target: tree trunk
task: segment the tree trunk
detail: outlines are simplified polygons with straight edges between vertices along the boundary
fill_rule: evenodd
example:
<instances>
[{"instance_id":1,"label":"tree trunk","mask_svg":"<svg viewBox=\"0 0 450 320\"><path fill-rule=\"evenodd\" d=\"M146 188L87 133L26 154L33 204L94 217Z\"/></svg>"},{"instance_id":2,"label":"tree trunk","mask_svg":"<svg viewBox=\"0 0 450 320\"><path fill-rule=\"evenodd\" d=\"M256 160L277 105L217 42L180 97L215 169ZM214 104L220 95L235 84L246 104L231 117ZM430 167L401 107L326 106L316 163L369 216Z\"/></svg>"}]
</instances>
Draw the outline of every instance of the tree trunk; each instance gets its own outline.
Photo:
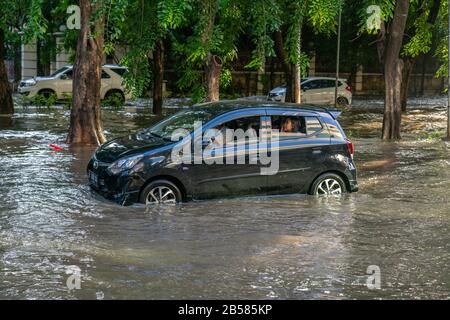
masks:
<instances>
[{"instance_id":1,"label":"tree trunk","mask_svg":"<svg viewBox=\"0 0 450 320\"><path fill-rule=\"evenodd\" d=\"M102 144L105 140L101 118L100 94L101 76L101 67L103 59L103 33L104 17L99 17L93 24L90 20L93 13L101 3L99 1L92 5L90 0L80 0L79 3L81 11L81 29L78 36L76 59L74 67L73 90L73 105L71 111L70 125L68 137L66 142L70 144L95 145Z\"/></svg>"},{"instance_id":2,"label":"tree trunk","mask_svg":"<svg viewBox=\"0 0 450 320\"><path fill-rule=\"evenodd\" d=\"M283 36L281 31L276 31L274 34L274 41L276 54L278 58L280 63L282 64L285 76L286 87L285 102L293 102L293 90L292 67L288 60L287 55L284 48L283 40Z\"/></svg>"},{"instance_id":3,"label":"tree trunk","mask_svg":"<svg viewBox=\"0 0 450 320\"><path fill-rule=\"evenodd\" d=\"M300 66L297 64L293 64L292 67L292 102L297 103L301 103L301 79Z\"/></svg>"},{"instance_id":4,"label":"tree trunk","mask_svg":"<svg viewBox=\"0 0 450 320\"><path fill-rule=\"evenodd\" d=\"M401 108L402 112L405 112L407 108L407 102L409 91L409 86L413 69L416 62L416 58L406 58L404 61L404 65L403 72L401 88Z\"/></svg>"},{"instance_id":5,"label":"tree trunk","mask_svg":"<svg viewBox=\"0 0 450 320\"><path fill-rule=\"evenodd\" d=\"M205 70L207 92L205 100L206 102L217 101L219 100L220 84L220 78L222 63L221 58L211 52L208 52ZM215 0L202 0L200 8L203 22L202 20L203 29L200 41L203 47L209 47L212 40L215 22L216 14L219 8L219 1Z\"/></svg>"},{"instance_id":6,"label":"tree trunk","mask_svg":"<svg viewBox=\"0 0 450 320\"><path fill-rule=\"evenodd\" d=\"M273 58L270 58L270 71L269 86L269 90L272 90L274 87L274 77L275 67L275 63Z\"/></svg>"},{"instance_id":7,"label":"tree trunk","mask_svg":"<svg viewBox=\"0 0 450 320\"><path fill-rule=\"evenodd\" d=\"M211 102L220 100L219 99L220 78L222 63L221 59L217 56L210 53L208 55L208 61L206 70L206 74L207 92L206 101Z\"/></svg>"},{"instance_id":8,"label":"tree trunk","mask_svg":"<svg viewBox=\"0 0 450 320\"><path fill-rule=\"evenodd\" d=\"M424 96L425 90L425 84L426 70L427 58L427 54L425 55L423 55L422 64L421 80L420 87L420 96Z\"/></svg>"},{"instance_id":9,"label":"tree trunk","mask_svg":"<svg viewBox=\"0 0 450 320\"><path fill-rule=\"evenodd\" d=\"M393 20L390 27L384 58L384 68L385 86L386 90L385 95L385 108L383 121L382 136L382 140L401 139L400 131L401 121L401 90L403 63L399 56L402 45L409 7L409 0L397 0Z\"/></svg>"},{"instance_id":10,"label":"tree trunk","mask_svg":"<svg viewBox=\"0 0 450 320\"><path fill-rule=\"evenodd\" d=\"M153 78L154 76L153 83L153 113L157 115L162 115L163 97L163 91L164 69L164 45L163 40L157 40L153 56Z\"/></svg>"},{"instance_id":11,"label":"tree trunk","mask_svg":"<svg viewBox=\"0 0 450 320\"><path fill-rule=\"evenodd\" d=\"M411 76L415 65L420 55L415 57L405 57L405 63L403 73L403 78L401 91L402 103L402 112L405 112L407 107L407 101L410 84ZM433 0L433 4L428 14L427 23L431 25L435 24L436 20L438 16L441 5L441 0ZM421 6L419 10L420 10L421 14L424 14L424 6ZM411 37L412 30L411 33L407 32ZM425 60L425 56L423 56L424 62ZM423 87L423 79L422 81L422 89ZM423 88L421 91L423 96Z\"/></svg>"},{"instance_id":12,"label":"tree trunk","mask_svg":"<svg viewBox=\"0 0 450 320\"><path fill-rule=\"evenodd\" d=\"M22 76L21 72L22 68L21 57L21 46L19 42L16 42L14 45L14 82L17 89L17 87L21 80Z\"/></svg>"},{"instance_id":13,"label":"tree trunk","mask_svg":"<svg viewBox=\"0 0 450 320\"><path fill-rule=\"evenodd\" d=\"M291 69L292 71L292 78L293 76L292 85L292 102L300 104L301 102L301 67L299 63L295 63L297 64L293 64ZM296 51L297 51L298 59L300 59L301 55L301 45L302 29L302 25L300 24L298 28L299 28Z\"/></svg>"},{"instance_id":14,"label":"tree trunk","mask_svg":"<svg viewBox=\"0 0 450 320\"><path fill-rule=\"evenodd\" d=\"M14 110L11 87L9 83L7 71L5 64L5 37L4 30L0 29L0 114L13 114Z\"/></svg>"}]
</instances>

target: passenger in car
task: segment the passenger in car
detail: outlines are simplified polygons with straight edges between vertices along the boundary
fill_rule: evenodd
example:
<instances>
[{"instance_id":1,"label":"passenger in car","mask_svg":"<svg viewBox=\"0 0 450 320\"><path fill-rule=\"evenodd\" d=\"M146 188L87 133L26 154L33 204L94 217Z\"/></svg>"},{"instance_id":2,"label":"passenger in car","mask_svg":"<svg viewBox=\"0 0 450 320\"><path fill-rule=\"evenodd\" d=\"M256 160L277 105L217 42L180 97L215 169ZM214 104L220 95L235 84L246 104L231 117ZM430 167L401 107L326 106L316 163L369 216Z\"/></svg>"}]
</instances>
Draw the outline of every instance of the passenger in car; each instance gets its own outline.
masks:
<instances>
[{"instance_id":1,"label":"passenger in car","mask_svg":"<svg viewBox=\"0 0 450 320\"><path fill-rule=\"evenodd\" d=\"M291 118L286 118L281 128L281 132L294 132L294 124Z\"/></svg>"},{"instance_id":2,"label":"passenger in car","mask_svg":"<svg viewBox=\"0 0 450 320\"><path fill-rule=\"evenodd\" d=\"M284 121L281 127L281 129L280 136L287 137L291 137L306 136L306 128L302 123L300 119L294 118L294 121L291 117L287 117Z\"/></svg>"}]
</instances>

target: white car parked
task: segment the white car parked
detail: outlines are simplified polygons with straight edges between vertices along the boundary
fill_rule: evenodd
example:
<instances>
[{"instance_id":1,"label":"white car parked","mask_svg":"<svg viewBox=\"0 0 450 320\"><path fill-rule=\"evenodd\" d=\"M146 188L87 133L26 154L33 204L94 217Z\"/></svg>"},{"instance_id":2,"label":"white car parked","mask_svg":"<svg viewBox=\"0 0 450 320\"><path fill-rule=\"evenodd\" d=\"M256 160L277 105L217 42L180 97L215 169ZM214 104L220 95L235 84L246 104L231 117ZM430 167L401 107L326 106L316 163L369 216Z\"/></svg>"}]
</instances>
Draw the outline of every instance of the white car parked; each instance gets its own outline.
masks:
<instances>
[{"instance_id":1,"label":"white car parked","mask_svg":"<svg viewBox=\"0 0 450 320\"><path fill-rule=\"evenodd\" d=\"M73 66L69 65L58 70L48 77L37 77L30 79L22 80L18 88L18 92L23 95L32 98L39 94L47 98L55 93L58 99L66 99L67 97L72 95L72 88ZM124 83L123 75L127 72L127 68L119 65L105 65L102 67L101 82L101 87L100 91L101 99L107 98L111 96L118 95L123 101L131 99L131 94L126 91Z\"/></svg>"},{"instance_id":2,"label":"white car parked","mask_svg":"<svg viewBox=\"0 0 450 320\"><path fill-rule=\"evenodd\" d=\"M330 105L334 105L335 101L335 78L319 77L310 77L302 79L301 83L302 97L302 103L311 104ZM339 106L350 106L352 102L352 95L351 88L344 79L339 79L338 84L338 96L337 101ZM281 86L276 88L269 92L268 99L270 101L278 101L285 102L286 86Z\"/></svg>"}]
</instances>

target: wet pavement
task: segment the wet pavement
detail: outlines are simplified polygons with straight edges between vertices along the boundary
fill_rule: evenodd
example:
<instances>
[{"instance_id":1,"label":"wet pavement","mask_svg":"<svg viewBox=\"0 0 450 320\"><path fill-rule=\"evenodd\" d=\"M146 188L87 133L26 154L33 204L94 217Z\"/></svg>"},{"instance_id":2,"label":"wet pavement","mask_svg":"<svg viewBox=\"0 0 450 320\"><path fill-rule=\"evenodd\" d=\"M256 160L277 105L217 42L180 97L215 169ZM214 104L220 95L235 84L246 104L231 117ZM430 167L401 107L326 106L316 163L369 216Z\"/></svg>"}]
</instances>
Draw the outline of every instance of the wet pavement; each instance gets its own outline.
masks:
<instances>
[{"instance_id":1,"label":"wet pavement","mask_svg":"<svg viewBox=\"0 0 450 320\"><path fill-rule=\"evenodd\" d=\"M337 198L317 198L300 195L240 198L186 203L178 206L146 208L142 206L121 207L103 199L88 189L85 168L93 150L88 148L70 149L57 153L47 146L51 143L62 144L67 132L69 111L63 108L18 108L13 119L0 118L0 299L115 299L209 298L356 299L450 298L450 157L449 146L438 138L445 128L446 110L437 100L423 107L420 103L412 105L404 117L404 138L401 142L383 143L378 139L382 117L382 109L377 101L362 101L342 116L342 123L356 145L356 161L359 168L360 192ZM157 120L146 108L130 106L121 110L108 109L104 110L104 124L107 137L113 138L150 125ZM381 274L381 289L371 290L366 286L368 266L379 266ZM66 280L80 270L80 289L69 290ZM169 112L186 104L184 100L171 101Z\"/></svg>"}]
</instances>

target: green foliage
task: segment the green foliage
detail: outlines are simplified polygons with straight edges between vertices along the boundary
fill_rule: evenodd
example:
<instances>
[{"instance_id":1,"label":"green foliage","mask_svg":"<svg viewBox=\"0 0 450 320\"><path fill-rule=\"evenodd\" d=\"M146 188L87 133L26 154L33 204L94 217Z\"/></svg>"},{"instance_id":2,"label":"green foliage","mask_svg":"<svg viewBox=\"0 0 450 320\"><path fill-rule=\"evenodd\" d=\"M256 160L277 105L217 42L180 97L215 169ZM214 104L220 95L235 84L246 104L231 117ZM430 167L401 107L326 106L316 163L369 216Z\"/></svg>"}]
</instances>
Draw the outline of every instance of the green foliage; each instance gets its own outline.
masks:
<instances>
[{"instance_id":1,"label":"green foliage","mask_svg":"<svg viewBox=\"0 0 450 320\"><path fill-rule=\"evenodd\" d=\"M316 32L325 33L329 33L335 30L336 21L335 19L342 4L340 0L308 0L306 4L306 13L310 24Z\"/></svg>"},{"instance_id":2,"label":"green foliage","mask_svg":"<svg viewBox=\"0 0 450 320\"><path fill-rule=\"evenodd\" d=\"M407 56L416 57L420 54L429 52L431 48L433 32L432 34L432 25L427 22L428 17L424 15L415 20L414 25L416 32L413 37L409 41L409 42L404 45L402 54Z\"/></svg>"},{"instance_id":3,"label":"green foliage","mask_svg":"<svg viewBox=\"0 0 450 320\"><path fill-rule=\"evenodd\" d=\"M436 51L435 56L439 58L442 63L435 76L444 76L442 77L448 76L448 61L449 57L448 48L448 23L447 25L448 17L448 1L443 1L442 3L437 25L438 26L437 30L437 34L438 42Z\"/></svg>"},{"instance_id":4,"label":"green foliage","mask_svg":"<svg viewBox=\"0 0 450 320\"><path fill-rule=\"evenodd\" d=\"M42 11L44 0L18 0L12 1L4 0L0 0L0 27L5 33L7 42L22 42L27 43L37 38L42 39L47 30L48 23L44 16ZM23 33L23 36L19 35L19 31Z\"/></svg>"},{"instance_id":5,"label":"green foliage","mask_svg":"<svg viewBox=\"0 0 450 320\"><path fill-rule=\"evenodd\" d=\"M221 89L225 89L229 87L231 85L232 77L231 70L229 69L223 69L220 76L220 87Z\"/></svg>"},{"instance_id":6,"label":"green foliage","mask_svg":"<svg viewBox=\"0 0 450 320\"><path fill-rule=\"evenodd\" d=\"M271 57L275 56L273 39L272 38L272 33L280 28L282 23L280 6L276 0L250 0L246 9L246 15L250 17L248 24L244 26L248 31L253 40L255 48L252 53L252 59L246 67L248 69L259 69L264 66L266 57Z\"/></svg>"},{"instance_id":7,"label":"green foliage","mask_svg":"<svg viewBox=\"0 0 450 320\"><path fill-rule=\"evenodd\" d=\"M255 0L250 2L248 14L251 18L247 27L250 31L250 35L253 37L255 46L251 62L245 67L255 69L261 68L264 65L266 57L275 56L272 36L273 32L278 30L283 31L284 37L284 46L288 56L288 62L294 64L300 64L302 69L302 73L306 72L308 64L308 60L306 55L302 53L301 46L301 41L302 37L301 32L304 26L309 26L317 33L322 33L329 34L336 30L336 19L341 2L340 0L301 0L297 1L283 0L274 1L270 0Z\"/></svg>"},{"instance_id":8,"label":"green foliage","mask_svg":"<svg viewBox=\"0 0 450 320\"><path fill-rule=\"evenodd\" d=\"M126 54L120 62L122 64L128 67L130 72L125 75L126 87L135 96L139 96L143 94L150 85L152 81L152 73L151 58L156 42L169 38L174 30L186 24L188 15L192 9L192 0L153 0L149 1L137 0L119 0L120 4L119 8L115 7L116 0L109 14L116 17L109 26L108 29L112 35L108 35L108 49L112 51L115 46L119 45L128 49Z\"/></svg>"},{"instance_id":9,"label":"green foliage","mask_svg":"<svg viewBox=\"0 0 450 320\"><path fill-rule=\"evenodd\" d=\"M436 52L436 56L440 58L442 62L442 64L436 73L437 78L438 77L447 77L448 75L448 61L449 57L448 52L448 47L445 42L444 42L443 46L442 43ZM449 38L443 38L446 40Z\"/></svg>"},{"instance_id":10,"label":"green foliage","mask_svg":"<svg viewBox=\"0 0 450 320\"><path fill-rule=\"evenodd\" d=\"M101 103L103 107L105 107L109 106L117 109L123 107L124 105L123 96L119 93L114 93L103 99Z\"/></svg>"},{"instance_id":11,"label":"green foliage","mask_svg":"<svg viewBox=\"0 0 450 320\"><path fill-rule=\"evenodd\" d=\"M206 93L206 88L204 84L196 82L196 83L193 84L191 91L191 95L192 101L193 103L197 103L201 102L205 99Z\"/></svg>"},{"instance_id":12,"label":"green foliage","mask_svg":"<svg viewBox=\"0 0 450 320\"><path fill-rule=\"evenodd\" d=\"M192 12L192 5L191 1L181 0L169 0L158 2L158 8L157 12L158 20L160 24L163 29L175 29L185 24L187 20L187 13Z\"/></svg>"},{"instance_id":13,"label":"green foliage","mask_svg":"<svg viewBox=\"0 0 450 320\"><path fill-rule=\"evenodd\" d=\"M39 107L45 107L50 108L54 106L57 103L58 99L56 94L52 94L47 97L43 95L39 94L37 94L31 98L27 97L23 97L23 103L33 105Z\"/></svg>"}]
</instances>

